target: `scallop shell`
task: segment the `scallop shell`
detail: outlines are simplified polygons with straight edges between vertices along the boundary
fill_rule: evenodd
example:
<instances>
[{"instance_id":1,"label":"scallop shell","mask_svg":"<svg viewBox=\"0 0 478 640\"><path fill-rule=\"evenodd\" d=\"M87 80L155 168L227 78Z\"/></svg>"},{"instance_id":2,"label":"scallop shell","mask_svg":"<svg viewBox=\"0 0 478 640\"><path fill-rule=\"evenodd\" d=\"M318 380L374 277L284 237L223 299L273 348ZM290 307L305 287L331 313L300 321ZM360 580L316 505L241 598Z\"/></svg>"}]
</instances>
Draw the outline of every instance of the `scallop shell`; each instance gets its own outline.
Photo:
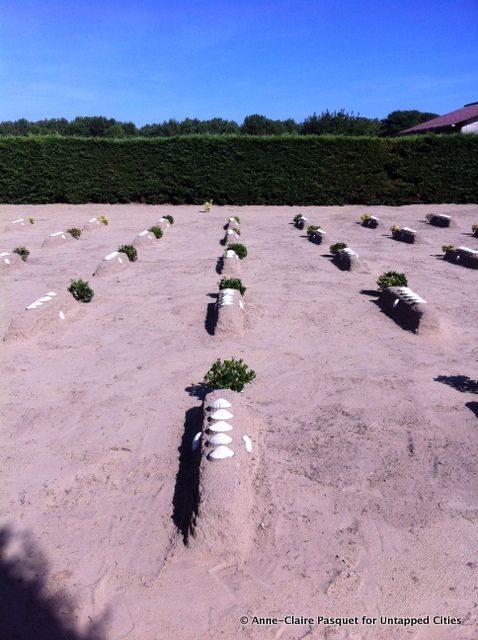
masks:
<instances>
[{"instance_id":1,"label":"scallop shell","mask_svg":"<svg viewBox=\"0 0 478 640\"><path fill-rule=\"evenodd\" d=\"M213 445L211 446L227 445L231 443L232 442L232 438L228 435L222 432L220 432L210 436L207 440L208 444Z\"/></svg>"},{"instance_id":2,"label":"scallop shell","mask_svg":"<svg viewBox=\"0 0 478 640\"><path fill-rule=\"evenodd\" d=\"M65 316L64 312L60 310L58 313L60 321L61 320L65 320Z\"/></svg>"},{"instance_id":3,"label":"scallop shell","mask_svg":"<svg viewBox=\"0 0 478 640\"><path fill-rule=\"evenodd\" d=\"M227 400L223 398L219 398L214 401L210 404L211 409L223 409L228 408L232 406L230 402Z\"/></svg>"},{"instance_id":4,"label":"scallop shell","mask_svg":"<svg viewBox=\"0 0 478 640\"><path fill-rule=\"evenodd\" d=\"M243 439L245 444L246 451L249 453L253 452L252 451L252 442L250 437L246 435L243 435Z\"/></svg>"},{"instance_id":5,"label":"scallop shell","mask_svg":"<svg viewBox=\"0 0 478 640\"><path fill-rule=\"evenodd\" d=\"M233 428L229 423L228 423L224 421L218 421L218 422L208 425L208 429L209 431L217 433L222 432L228 432L234 429Z\"/></svg>"},{"instance_id":6,"label":"scallop shell","mask_svg":"<svg viewBox=\"0 0 478 640\"><path fill-rule=\"evenodd\" d=\"M226 459L234 456L234 452L228 447L224 445L220 445L220 446L211 451L207 457L211 460L217 460Z\"/></svg>"},{"instance_id":7,"label":"scallop shell","mask_svg":"<svg viewBox=\"0 0 478 640\"><path fill-rule=\"evenodd\" d=\"M216 410L212 413L210 417L214 420L227 420L233 418L233 414L228 411L228 410L223 408L223 409Z\"/></svg>"},{"instance_id":8,"label":"scallop shell","mask_svg":"<svg viewBox=\"0 0 478 640\"><path fill-rule=\"evenodd\" d=\"M197 432L194 437L192 443L192 450L194 451L198 449L200 444L200 441L202 434L201 430L200 432Z\"/></svg>"}]
</instances>

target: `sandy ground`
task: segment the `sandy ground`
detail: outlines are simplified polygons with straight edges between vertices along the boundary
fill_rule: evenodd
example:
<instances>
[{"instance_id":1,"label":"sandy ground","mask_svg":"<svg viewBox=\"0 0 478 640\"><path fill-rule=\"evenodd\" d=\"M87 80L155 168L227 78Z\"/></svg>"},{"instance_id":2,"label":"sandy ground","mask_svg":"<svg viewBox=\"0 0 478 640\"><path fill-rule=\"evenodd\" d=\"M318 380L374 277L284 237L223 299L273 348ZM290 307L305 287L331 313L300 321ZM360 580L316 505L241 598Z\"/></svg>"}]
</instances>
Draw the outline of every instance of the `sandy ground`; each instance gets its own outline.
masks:
<instances>
[{"instance_id":1,"label":"sandy ground","mask_svg":"<svg viewBox=\"0 0 478 640\"><path fill-rule=\"evenodd\" d=\"M72 318L30 332L2 344L0 481L2 638L172 640L257 638L272 639L325 638L329 640L471 640L477 638L478 430L478 323L477 272L445 262L439 256L442 243L478 247L478 241L469 235L472 223L478 223L478 206L330 207L215 207L208 215L188 206L0 206L0 230L12 219L33 215L37 222L23 231L0 232L0 253L24 244L32 252L27 263L0 273L2 292L0 333L5 336L13 318L26 313L24 307L48 291L65 291L71 277L88 279L96 294L90 305L80 305ZM232 356L243 357L258 375L243 397L260 430L250 515L236 531L225 533L232 552L220 558L201 547L199 535L186 546L173 518L181 451L187 460L188 434L202 420L197 386L215 358ZM217 289L216 259L222 254L223 223L234 213L241 216L242 239L250 251L244 269L247 324L244 336L219 338L208 331L207 313ZM378 275L391 268L406 272L410 287L434 306L441 324L435 335L418 336L405 331L379 310L374 292ZM168 212L176 217L174 228L125 270L100 279L91 276L101 259ZM287 614L310 617L430 616L430 624L404 628L400 625L251 625L254 616L283 618ZM109 216L110 225L57 248L40 246L50 233L82 224L100 213ZM329 260L328 244L344 240L359 253L365 268L357 273L342 272ZM316 246L289 223L298 211L329 232L325 245ZM419 230L419 242L409 245L391 240L387 229L393 222ZM434 211L452 214L456 225L447 230L426 225L424 214ZM356 221L365 210L383 219L377 230L362 228ZM432 616L462 618L462 625L432 624ZM244 535L251 541L245 552L235 553Z\"/></svg>"}]
</instances>

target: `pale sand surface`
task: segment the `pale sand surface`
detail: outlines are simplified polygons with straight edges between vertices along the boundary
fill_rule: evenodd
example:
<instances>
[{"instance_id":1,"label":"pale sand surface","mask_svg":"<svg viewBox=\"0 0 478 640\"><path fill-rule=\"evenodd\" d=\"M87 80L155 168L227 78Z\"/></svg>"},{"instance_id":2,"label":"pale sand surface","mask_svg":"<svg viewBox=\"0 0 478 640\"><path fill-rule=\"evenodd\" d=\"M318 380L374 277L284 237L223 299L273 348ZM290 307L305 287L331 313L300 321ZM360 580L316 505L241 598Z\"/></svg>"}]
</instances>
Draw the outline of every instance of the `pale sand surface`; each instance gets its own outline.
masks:
<instances>
[{"instance_id":1,"label":"pale sand surface","mask_svg":"<svg viewBox=\"0 0 478 640\"><path fill-rule=\"evenodd\" d=\"M100 622L102 640L176 640L256 638L351 640L468 640L477 639L478 437L478 320L477 272L438 259L444 242L478 248L478 240L469 236L472 223L478 223L477 205L378 207L216 207L207 215L194 206L98 205L0 206L0 230L10 220L33 214L37 223L24 231L0 232L0 253L24 244L32 251L28 262L0 275L2 294L0 333L4 336L14 315L48 290L65 291L71 277L88 279L96 294L91 304L80 307L72 319L38 331L33 322L30 336L0 344L2 364L0 454L1 525L10 531L5 557L27 563L45 562L39 570L48 593L64 592L63 616L82 634L91 620ZM242 356L258 375L243 396L259 427L259 461L253 481L252 514L231 537L231 556L220 560L203 552L198 537L186 548L172 518L180 447L186 424L201 417L200 400L185 388L199 382L216 357ZM206 312L217 289L216 259L222 254L223 223L234 213L241 217L242 239L250 252L243 269L247 318L244 336L218 338L205 329ZM377 277L390 268L406 272L410 287L436 309L442 326L435 335L417 336L403 330L377 307L373 294ZM465 624L404 627L240 626L240 615L277 616L388 616L437 615L461 617ZM101 259L169 212L177 222L152 248L139 249L139 260L121 272L97 279L91 276ZM41 247L48 234L77 225L105 213L111 224L58 247ZM327 257L329 243L344 240L358 253L368 269L342 273ZM329 232L324 245L316 246L289 223L298 211ZM410 245L390 240L388 228L392 222L418 230L419 243ZM451 213L456 224L450 229L433 228L423 222L426 212ZM382 218L377 230L364 229L355 222L365 210ZM247 534L252 542L239 560L234 552L234 542ZM52 638L37 619L34 634L19 637ZM463 392L458 378L436 381L437 376L464 376L472 380Z\"/></svg>"}]
</instances>

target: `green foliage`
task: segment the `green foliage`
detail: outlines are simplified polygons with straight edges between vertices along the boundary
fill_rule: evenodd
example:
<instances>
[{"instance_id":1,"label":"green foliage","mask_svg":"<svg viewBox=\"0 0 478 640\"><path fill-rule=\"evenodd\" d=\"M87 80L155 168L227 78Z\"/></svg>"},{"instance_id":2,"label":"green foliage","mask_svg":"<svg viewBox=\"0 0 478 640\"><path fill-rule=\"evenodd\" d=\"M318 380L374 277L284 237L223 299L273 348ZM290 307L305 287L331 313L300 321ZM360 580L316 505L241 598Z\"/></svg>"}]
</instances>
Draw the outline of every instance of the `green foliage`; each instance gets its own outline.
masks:
<instances>
[{"instance_id":1,"label":"green foliage","mask_svg":"<svg viewBox=\"0 0 478 640\"><path fill-rule=\"evenodd\" d=\"M384 273L378 278L377 283L380 289L384 289L388 287L395 286L400 286L407 287L407 279L404 273L400 273L395 271L390 271Z\"/></svg>"},{"instance_id":2,"label":"green foliage","mask_svg":"<svg viewBox=\"0 0 478 640\"><path fill-rule=\"evenodd\" d=\"M105 226L109 224L109 220L106 216L102 215L98 217L99 222Z\"/></svg>"},{"instance_id":3,"label":"green foliage","mask_svg":"<svg viewBox=\"0 0 478 640\"><path fill-rule=\"evenodd\" d=\"M442 246L442 251L445 253L449 252L454 250L454 245L448 244L446 244Z\"/></svg>"},{"instance_id":4,"label":"green foliage","mask_svg":"<svg viewBox=\"0 0 478 640\"><path fill-rule=\"evenodd\" d=\"M21 257L24 262L26 262L29 255L30 255L30 251L25 247L21 246L16 248L13 251L13 253L17 254Z\"/></svg>"},{"instance_id":5,"label":"green foliage","mask_svg":"<svg viewBox=\"0 0 478 640\"><path fill-rule=\"evenodd\" d=\"M129 261L133 262L137 260L137 249L132 245L123 245L118 248L118 252L122 252L126 254L129 260Z\"/></svg>"},{"instance_id":6,"label":"green foliage","mask_svg":"<svg viewBox=\"0 0 478 640\"><path fill-rule=\"evenodd\" d=\"M400 227L398 225L394 224L390 226L390 230L392 234L393 234L397 233L400 229Z\"/></svg>"},{"instance_id":7,"label":"green foliage","mask_svg":"<svg viewBox=\"0 0 478 640\"><path fill-rule=\"evenodd\" d=\"M361 214L360 219L362 222L366 222L371 219L372 216L369 214L363 213L365 214Z\"/></svg>"},{"instance_id":8,"label":"green foliage","mask_svg":"<svg viewBox=\"0 0 478 640\"><path fill-rule=\"evenodd\" d=\"M437 114L425 112L421 112L416 110L399 110L391 112L384 120L383 118L380 129L380 135L385 136L392 136L396 135L402 131L437 117Z\"/></svg>"},{"instance_id":9,"label":"green foliage","mask_svg":"<svg viewBox=\"0 0 478 640\"><path fill-rule=\"evenodd\" d=\"M475 233L478 231L478 224L473 224L472 227L472 232Z\"/></svg>"},{"instance_id":10,"label":"green foliage","mask_svg":"<svg viewBox=\"0 0 478 640\"><path fill-rule=\"evenodd\" d=\"M74 227L66 230L74 238L78 239L81 235L81 230L78 228Z\"/></svg>"},{"instance_id":11,"label":"green foliage","mask_svg":"<svg viewBox=\"0 0 478 640\"><path fill-rule=\"evenodd\" d=\"M427 135L389 139L373 138L287 135L270 137L224 136L126 139L40 137L30 136L0 137L0 202L23 204L65 202L75 204L93 202L113 203L144 202L150 204L201 204L212 197L217 205L290 205L294 206L359 204L370 205L401 205L413 203L473 203L478 201L478 136L454 135ZM208 158L207 173L204 169L204 157Z\"/></svg>"},{"instance_id":12,"label":"green foliage","mask_svg":"<svg viewBox=\"0 0 478 640\"><path fill-rule=\"evenodd\" d=\"M153 233L156 239L159 239L163 237L163 230L161 229L162 228L157 226L153 226L147 230L152 233Z\"/></svg>"},{"instance_id":13,"label":"green foliage","mask_svg":"<svg viewBox=\"0 0 478 640\"><path fill-rule=\"evenodd\" d=\"M230 250L234 251L241 260L245 258L247 255L247 249L243 244L237 243L233 243L229 245L228 244L227 249Z\"/></svg>"},{"instance_id":14,"label":"green foliage","mask_svg":"<svg viewBox=\"0 0 478 640\"><path fill-rule=\"evenodd\" d=\"M339 251L347 247L347 244L343 242L337 242L337 243L330 245L329 250L332 255L336 255Z\"/></svg>"},{"instance_id":15,"label":"green foliage","mask_svg":"<svg viewBox=\"0 0 478 640\"><path fill-rule=\"evenodd\" d=\"M303 214L302 214L298 213L300 214L295 215L293 219L293 223L296 224L298 224L301 219L303 218Z\"/></svg>"},{"instance_id":16,"label":"green foliage","mask_svg":"<svg viewBox=\"0 0 478 640\"><path fill-rule=\"evenodd\" d=\"M89 303L92 299L94 295L93 291L90 287L88 282L78 279L80 280L71 280L68 290L73 296L76 300L85 303Z\"/></svg>"},{"instance_id":17,"label":"green foliage","mask_svg":"<svg viewBox=\"0 0 478 640\"><path fill-rule=\"evenodd\" d=\"M236 278L227 278L223 277L219 283L219 288L220 290L228 288L236 289L240 291L241 295L244 295L246 289L243 285L240 279Z\"/></svg>"},{"instance_id":18,"label":"green foliage","mask_svg":"<svg viewBox=\"0 0 478 640\"><path fill-rule=\"evenodd\" d=\"M320 226L318 225L309 225L306 232L308 234L306 235L313 236L319 230Z\"/></svg>"},{"instance_id":19,"label":"green foliage","mask_svg":"<svg viewBox=\"0 0 478 640\"><path fill-rule=\"evenodd\" d=\"M164 215L163 218L169 221L169 222L172 226L174 223L174 217L171 215Z\"/></svg>"},{"instance_id":20,"label":"green foliage","mask_svg":"<svg viewBox=\"0 0 478 640\"><path fill-rule=\"evenodd\" d=\"M238 216L232 216L232 218L238 223L236 224L240 224L240 217Z\"/></svg>"},{"instance_id":21,"label":"green foliage","mask_svg":"<svg viewBox=\"0 0 478 640\"><path fill-rule=\"evenodd\" d=\"M219 359L216 360L204 377L204 382L215 389L230 389L234 391L241 392L246 384L250 383L256 376L255 372L246 365L242 359L236 360L233 356L231 359L222 361Z\"/></svg>"},{"instance_id":22,"label":"green foliage","mask_svg":"<svg viewBox=\"0 0 478 640\"><path fill-rule=\"evenodd\" d=\"M207 200L203 203L203 207L204 211L209 212L211 211L213 203L213 202L212 198L211 200Z\"/></svg>"},{"instance_id":23,"label":"green foliage","mask_svg":"<svg viewBox=\"0 0 478 640\"><path fill-rule=\"evenodd\" d=\"M29 217L28 220L31 223L29 224L34 224L35 222L35 218L33 217Z\"/></svg>"}]
</instances>

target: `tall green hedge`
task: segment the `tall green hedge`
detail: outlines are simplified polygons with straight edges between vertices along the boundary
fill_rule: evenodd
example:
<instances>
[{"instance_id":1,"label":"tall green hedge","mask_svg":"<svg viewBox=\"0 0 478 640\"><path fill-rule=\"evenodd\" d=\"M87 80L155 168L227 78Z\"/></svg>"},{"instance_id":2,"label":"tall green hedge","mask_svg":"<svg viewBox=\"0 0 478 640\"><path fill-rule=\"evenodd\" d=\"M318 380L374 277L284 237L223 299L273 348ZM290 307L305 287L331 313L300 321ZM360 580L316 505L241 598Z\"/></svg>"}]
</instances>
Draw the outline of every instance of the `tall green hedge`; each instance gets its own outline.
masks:
<instances>
[{"instance_id":1,"label":"tall green hedge","mask_svg":"<svg viewBox=\"0 0 478 640\"><path fill-rule=\"evenodd\" d=\"M478 135L430 135L392 139L357 137L299 136L270 137L208 136L120 140L50 137L0 138L0 203L92 202L201 203L210 198L217 204L321 205L362 204L390 204L449 202L461 203L478 202Z\"/></svg>"}]
</instances>

